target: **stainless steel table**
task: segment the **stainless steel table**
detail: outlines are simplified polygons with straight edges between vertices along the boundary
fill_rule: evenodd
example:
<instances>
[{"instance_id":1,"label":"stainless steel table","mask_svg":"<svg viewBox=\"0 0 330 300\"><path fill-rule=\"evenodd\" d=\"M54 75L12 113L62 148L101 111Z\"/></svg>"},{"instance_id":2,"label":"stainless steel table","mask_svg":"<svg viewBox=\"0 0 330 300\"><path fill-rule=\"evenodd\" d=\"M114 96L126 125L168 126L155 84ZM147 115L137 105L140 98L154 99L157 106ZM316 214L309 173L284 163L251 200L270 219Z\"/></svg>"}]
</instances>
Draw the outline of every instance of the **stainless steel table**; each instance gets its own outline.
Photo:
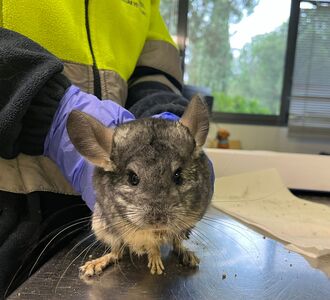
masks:
<instances>
[{"instance_id":1,"label":"stainless steel table","mask_svg":"<svg viewBox=\"0 0 330 300\"><path fill-rule=\"evenodd\" d=\"M127 257L117 265L110 267L98 278L85 282L78 277L78 268L90 255L94 257L104 252L98 246L87 248L93 242L92 238L76 246L84 237L82 236L75 240L48 262L8 298L11 299L80 299L230 299L330 299L330 281L325 272L330 269L330 259L326 258L320 261L308 261L300 255L286 250L282 244L255 231L212 208L208 212L208 219L199 223L189 242L190 246L197 252L201 260L199 269L193 270L180 266L169 248L163 249L164 264L166 269L164 275L150 275L145 258Z\"/></svg>"}]
</instances>

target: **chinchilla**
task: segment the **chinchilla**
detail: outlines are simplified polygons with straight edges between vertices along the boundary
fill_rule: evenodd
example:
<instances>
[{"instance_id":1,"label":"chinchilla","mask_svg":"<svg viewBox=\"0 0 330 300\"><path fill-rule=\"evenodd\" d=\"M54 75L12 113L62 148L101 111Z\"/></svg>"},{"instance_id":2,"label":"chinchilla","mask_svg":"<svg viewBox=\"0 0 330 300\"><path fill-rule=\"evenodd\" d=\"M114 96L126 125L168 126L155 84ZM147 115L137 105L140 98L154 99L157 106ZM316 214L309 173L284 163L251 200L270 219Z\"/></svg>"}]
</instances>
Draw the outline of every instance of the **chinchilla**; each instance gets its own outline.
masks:
<instances>
[{"instance_id":1,"label":"chinchilla","mask_svg":"<svg viewBox=\"0 0 330 300\"><path fill-rule=\"evenodd\" d=\"M144 118L122 124L115 128L108 128L92 117L82 112L71 111L67 123L68 134L77 151L95 167L93 182L96 196L96 202L92 218L92 228L98 240L111 247L111 252L99 258L90 261L80 268L82 277L101 273L106 266L114 263L122 258L124 250L128 248L133 253L140 255L147 254L149 267L152 274L161 274L164 270L159 247L164 244L172 244L174 252L178 254L182 264L192 267L199 265L199 258L182 244L183 240L187 239L190 231L203 216L210 202L212 194L211 173L208 159L202 149L206 139L209 127L209 116L206 104L200 96L194 96L190 102L180 120L176 121L154 118Z\"/></svg>"}]
</instances>

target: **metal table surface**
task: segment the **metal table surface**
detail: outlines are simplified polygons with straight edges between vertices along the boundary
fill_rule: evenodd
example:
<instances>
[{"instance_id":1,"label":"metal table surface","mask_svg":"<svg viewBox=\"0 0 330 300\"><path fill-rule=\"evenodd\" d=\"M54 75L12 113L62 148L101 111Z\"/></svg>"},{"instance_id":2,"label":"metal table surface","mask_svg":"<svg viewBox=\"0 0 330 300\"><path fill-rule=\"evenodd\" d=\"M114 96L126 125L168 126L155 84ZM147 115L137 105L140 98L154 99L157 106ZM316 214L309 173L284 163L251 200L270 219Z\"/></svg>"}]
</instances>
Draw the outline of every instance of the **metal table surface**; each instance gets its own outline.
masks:
<instances>
[{"instance_id":1,"label":"metal table surface","mask_svg":"<svg viewBox=\"0 0 330 300\"><path fill-rule=\"evenodd\" d=\"M109 267L101 276L86 282L78 278L78 267L86 261L90 255L96 257L97 253L102 254L104 250L96 246L91 248L93 239L88 239L79 244L84 239L83 235L76 239L44 265L7 299L77 299L81 300L86 299L301 299L330 299L330 281L327 274L330 269L330 258L319 260L307 260L301 255L288 251L281 243L261 234L214 209L210 207L207 220L200 222L188 243L201 259L200 267L194 270L180 266L175 256L168 247L162 250L165 273L161 275L151 275L147 266L146 258L140 258L127 256L117 265Z\"/></svg>"}]
</instances>

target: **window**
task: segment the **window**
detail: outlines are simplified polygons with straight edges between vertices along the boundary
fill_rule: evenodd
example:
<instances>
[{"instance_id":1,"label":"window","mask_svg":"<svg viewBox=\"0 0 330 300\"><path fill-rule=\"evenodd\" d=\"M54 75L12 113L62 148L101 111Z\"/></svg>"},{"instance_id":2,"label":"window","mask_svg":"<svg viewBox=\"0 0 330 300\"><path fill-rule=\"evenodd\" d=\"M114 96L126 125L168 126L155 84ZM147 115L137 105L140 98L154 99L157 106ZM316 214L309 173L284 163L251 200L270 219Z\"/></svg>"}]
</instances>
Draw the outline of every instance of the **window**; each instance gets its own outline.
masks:
<instances>
[{"instance_id":1,"label":"window","mask_svg":"<svg viewBox=\"0 0 330 300\"><path fill-rule=\"evenodd\" d=\"M184 80L186 84L210 88L214 99L213 109L215 117L220 116L222 121L230 121L255 120L251 123L258 123L268 121L273 124L278 124L281 108L284 68L291 2L287 0L217 0L167 1L161 0L161 10L165 20L170 27L171 33L174 37L179 30L171 30L172 23L180 23L180 16L186 13L187 25L187 32L184 55ZM181 2L186 2L188 8L185 13L175 8ZM173 14L177 14L177 19L173 21ZM168 17L172 11L172 17Z\"/></svg>"},{"instance_id":2,"label":"window","mask_svg":"<svg viewBox=\"0 0 330 300\"><path fill-rule=\"evenodd\" d=\"M326 1L300 1L300 7L299 20L293 79L290 103L289 132L292 135L297 135L330 136L330 30L330 3Z\"/></svg>"}]
</instances>

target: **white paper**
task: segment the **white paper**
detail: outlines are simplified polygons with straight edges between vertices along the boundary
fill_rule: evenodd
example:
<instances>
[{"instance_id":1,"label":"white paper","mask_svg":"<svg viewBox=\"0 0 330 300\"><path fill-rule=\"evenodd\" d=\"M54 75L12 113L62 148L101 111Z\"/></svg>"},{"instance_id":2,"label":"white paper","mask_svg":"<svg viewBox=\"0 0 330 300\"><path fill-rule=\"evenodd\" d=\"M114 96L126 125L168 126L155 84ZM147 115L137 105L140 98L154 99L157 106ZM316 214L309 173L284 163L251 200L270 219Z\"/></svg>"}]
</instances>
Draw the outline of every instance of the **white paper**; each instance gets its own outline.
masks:
<instances>
[{"instance_id":1,"label":"white paper","mask_svg":"<svg viewBox=\"0 0 330 300\"><path fill-rule=\"evenodd\" d=\"M287 248L313 258L315 258L325 255L330 254L330 207L324 204L316 203L299 198L291 194L289 190L284 185L278 173L275 169L269 169L260 171L241 174L227 177L217 178L215 184L215 191L212 203L215 207L228 214L247 223L257 227L269 233L287 244Z\"/></svg>"}]
</instances>

